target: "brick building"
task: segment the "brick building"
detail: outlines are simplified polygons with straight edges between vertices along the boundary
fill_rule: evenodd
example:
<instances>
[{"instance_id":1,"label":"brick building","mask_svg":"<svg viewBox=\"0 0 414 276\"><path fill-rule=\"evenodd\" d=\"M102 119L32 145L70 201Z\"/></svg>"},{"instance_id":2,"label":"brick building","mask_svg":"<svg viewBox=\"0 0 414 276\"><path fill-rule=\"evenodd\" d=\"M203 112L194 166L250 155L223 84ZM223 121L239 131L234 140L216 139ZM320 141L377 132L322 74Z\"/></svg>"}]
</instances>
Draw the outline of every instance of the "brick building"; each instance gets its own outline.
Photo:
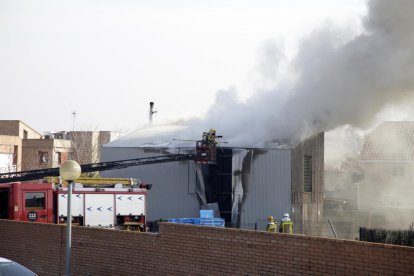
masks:
<instances>
[{"instance_id":1,"label":"brick building","mask_svg":"<svg viewBox=\"0 0 414 276\"><path fill-rule=\"evenodd\" d=\"M28 170L48 168L55 167L59 167L64 161L68 160L70 155L73 151L71 141L62 139L26 139L28 140L23 140L22 151L23 158L22 163L22 170Z\"/></svg>"},{"instance_id":2,"label":"brick building","mask_svg":"<svg viewBox=\"0 0 414 276\"><path fill-rule=\"evenodd\" d=\"M71 159L83 164L94 163L100 162L102 145L110 142L120 137L120 133L112 131L74 131L68 132L64 131L53 133L42 134L23 122L18 120L0 120L0 173L57 167L66 160Z\"/></svg>"},{"instance_id":3,"label":"brick building","mask_svg":"<svg viewBox=\"0 0 414 276\"><path fill-rule=\"evenodd\" d=\"M37 131L23 122L18 120L0 120L0 172L7 172L18 171L22 169L22 160L23 144L25 140L32 139L39 139L43 136Z\"/></svg>"}]
</instances>

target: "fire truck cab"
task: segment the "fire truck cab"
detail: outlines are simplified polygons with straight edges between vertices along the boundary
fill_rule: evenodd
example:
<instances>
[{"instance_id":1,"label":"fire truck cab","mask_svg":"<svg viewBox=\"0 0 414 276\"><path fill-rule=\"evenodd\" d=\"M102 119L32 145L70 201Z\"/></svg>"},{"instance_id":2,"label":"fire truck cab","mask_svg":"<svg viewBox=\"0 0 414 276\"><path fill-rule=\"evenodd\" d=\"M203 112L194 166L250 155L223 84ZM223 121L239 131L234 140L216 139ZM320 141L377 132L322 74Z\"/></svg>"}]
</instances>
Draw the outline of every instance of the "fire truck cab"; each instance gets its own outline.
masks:
<instances>
[{"instance_id":1,"label":"fire truck cab","mask_svg":"<svg viewBox=\"0 0 414 276\"><path fill-rule=\"evenodd\" d=\"M51 184L38 184L14 182L15 183L0 184L0 219L8 219L26 221L33 221L45 223L53 223L54 219L53 214L53 208L54 192Z\"/></svg>"}]
</instances>

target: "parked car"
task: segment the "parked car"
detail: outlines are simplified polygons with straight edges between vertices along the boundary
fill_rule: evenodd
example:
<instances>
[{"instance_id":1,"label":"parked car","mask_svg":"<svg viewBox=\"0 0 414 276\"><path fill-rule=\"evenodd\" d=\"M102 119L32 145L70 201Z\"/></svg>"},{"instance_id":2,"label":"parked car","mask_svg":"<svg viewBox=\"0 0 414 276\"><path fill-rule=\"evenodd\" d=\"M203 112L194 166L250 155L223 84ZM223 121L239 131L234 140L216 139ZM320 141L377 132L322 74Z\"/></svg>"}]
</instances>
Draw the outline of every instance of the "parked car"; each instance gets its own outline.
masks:
<instances>
[{"instance_id":1,"label":"parked car","mask_svg":"<svg viewBox=\"0 0 414 276\"><path fill-rule=\"evenodd\" d=\"M38 275L36 274L27 268L15 262L5 258L0 257L0 276L34 276Z\"/></svg>"}]
</instances>

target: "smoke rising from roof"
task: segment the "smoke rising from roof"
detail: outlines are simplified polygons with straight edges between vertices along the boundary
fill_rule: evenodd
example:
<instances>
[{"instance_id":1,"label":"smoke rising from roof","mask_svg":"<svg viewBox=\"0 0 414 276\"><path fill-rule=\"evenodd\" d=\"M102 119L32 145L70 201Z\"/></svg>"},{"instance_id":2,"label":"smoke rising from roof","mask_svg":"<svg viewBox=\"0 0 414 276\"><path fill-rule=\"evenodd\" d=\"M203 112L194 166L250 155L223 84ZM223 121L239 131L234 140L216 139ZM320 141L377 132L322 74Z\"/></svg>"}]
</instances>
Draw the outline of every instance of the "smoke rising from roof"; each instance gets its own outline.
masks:
<instances>
[{"instance_id":1,"label":"smoke rising from roof","mask_svg":"<svg viewBox=\"0 0 414 276\"><path fill-rule=\"evenodd\" d=\"M213 127L228 140L242 144L256 145L264 142L287 142L293 144L302 139L321 131L327 131L342 125L349 124L359 127L367 126L372 123L377 113L386 105L400 103L413 96L414 86L414 28L414 16L414 3L409 0L387 1L373 0L368 2L368 13L363 20L364 32L343 43L337 39L341 30L336 30L329 26L316 31L303 41L295 59L287 65L291 77L278 80L273 88L259 91L245 102L238 99L235 88L219 91L216 96L216 100L206 115L205 119L193 119L186 122L191 128L203 130ZM273 44L269 43L269 47L265 48L264 55L270 64L263 64L265 80L269 75L273 75L286 65L286 60L280 50Z\"/></svg>"},{"instance_id":2,"label":"smoke rising from roof","mask_svg":"<svg viewBox=\"0 0 414 276\"><path fill-rule=\"evenodd\" d=\"M290 60L284 54L282 43L276 43L271 40L266 41L262 49L257 70L252 78L256 80L256 92L247 100L238 99L237 87L217 91L215 102L204 117L182 120L178 124L184 126L188 126L187 130L174 131L169 137L181 139L200 139L201 133L213 128L233 145L244 146L272 146L276 143L294 145L301 140L322 131L329 131L345 125L351 125L353 129L370 127L378 118L377 114L385 108L413 100L414 84L414 25L414 3L410 0L370 0L368 4L368 13L362 20L363 32L350 36L349 31L328 25L316 30L303 40L294 59ZM117 144L135 144L134 137L141 137L139 133L132 133ZM196 101L204 101L201 95Z\"/></svg>"}]
</instances>

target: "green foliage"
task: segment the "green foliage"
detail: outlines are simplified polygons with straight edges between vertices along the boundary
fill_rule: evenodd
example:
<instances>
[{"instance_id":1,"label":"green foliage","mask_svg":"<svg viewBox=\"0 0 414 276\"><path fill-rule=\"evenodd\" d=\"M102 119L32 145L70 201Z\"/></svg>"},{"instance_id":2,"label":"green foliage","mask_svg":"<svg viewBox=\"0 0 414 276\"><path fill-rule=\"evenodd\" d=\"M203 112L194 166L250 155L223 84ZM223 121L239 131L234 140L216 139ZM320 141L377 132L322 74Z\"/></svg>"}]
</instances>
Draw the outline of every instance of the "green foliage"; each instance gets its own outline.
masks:
<instances>
[{"instance_id":1,"label":"green foliage","mask_svg":"<svg viewBox=\"0 0 414 276\"><path fill-rule=\"evenodd\" d=\"M414 230L386 230L381 228L377 229L369 229L361 226L360 231L360 241L364 241L389 244L409 246L414 247Z\"/></svg>"}]
</instances>

